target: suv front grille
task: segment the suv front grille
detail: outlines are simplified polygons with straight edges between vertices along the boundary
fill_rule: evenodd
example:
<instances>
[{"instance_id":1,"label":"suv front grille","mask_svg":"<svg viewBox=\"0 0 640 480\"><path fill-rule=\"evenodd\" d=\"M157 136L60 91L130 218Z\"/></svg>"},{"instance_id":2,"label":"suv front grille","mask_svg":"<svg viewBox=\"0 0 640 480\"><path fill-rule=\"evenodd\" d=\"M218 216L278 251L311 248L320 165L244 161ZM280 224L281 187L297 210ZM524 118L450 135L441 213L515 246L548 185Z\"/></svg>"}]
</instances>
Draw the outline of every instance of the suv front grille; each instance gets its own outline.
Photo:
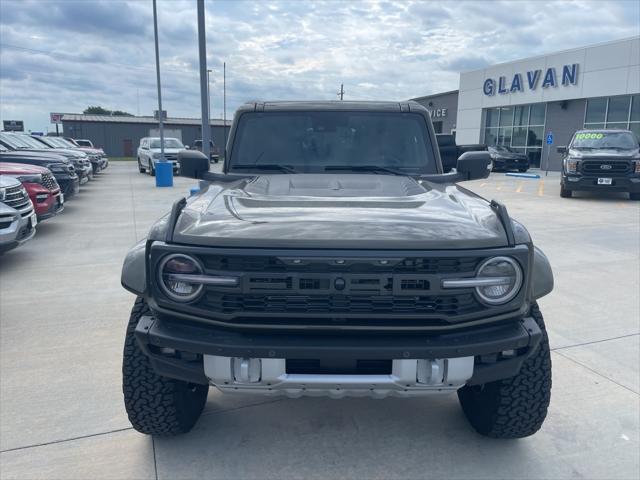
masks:
<instances>
[{"instance_id":1,"label":"suv front grille","mask_svg":"<svg viewBox=\"0 0 640 480\"><path fill-rule=\"evenodd\" d=\"M631 172L632 168L632 164L630 161L610 160L589 160L581 162L581 171L586 174L601 175L605 176L608 175L623 175Z\"/></svg>"},{"instance_id":2,"label":"suv front grille","mask_svg":"<svg viewBox=\"0 0 640 480\"><path fill-rule=\"evenodd\" d=\"M22 185L6 188L6 194L3 203L12 208L19 211L23 217L28 216L32 211L32 204L26 191Z\"/></svg>"},{"instance_id":3,"label":"suv front grille","mask_svg":"<svg viewBox=\"0 0 640 480\"><path fill-rule=\"evenodd\" d=\"M42 173L42 185L46 188L51 191L59 190L59 186L52 174L48 173L44 173L43 175Z\"/></svg>"}]
</instances>

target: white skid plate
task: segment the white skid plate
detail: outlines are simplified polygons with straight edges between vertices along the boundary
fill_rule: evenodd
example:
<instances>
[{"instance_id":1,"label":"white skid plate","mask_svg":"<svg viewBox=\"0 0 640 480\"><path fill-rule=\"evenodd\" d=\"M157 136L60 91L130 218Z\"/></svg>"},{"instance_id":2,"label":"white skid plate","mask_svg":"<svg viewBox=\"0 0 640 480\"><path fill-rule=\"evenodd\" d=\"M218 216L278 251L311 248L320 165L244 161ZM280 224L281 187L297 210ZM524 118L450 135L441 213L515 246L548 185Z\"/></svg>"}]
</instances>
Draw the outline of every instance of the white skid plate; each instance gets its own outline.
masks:
<instances>
[{"instance_id":1,"label":"white skid plate","mask_svg":"<svg viewBox=\"0 0 640 480\"><path fill-rule=\"evenodd\" d=\"M204 355L204 371L211 384L225 392L233 392L272 395L285 395L290 397L309 396L326 396L337 398L348 396L368 396L378 398L389 396L415 396L454 391L463 386L473 373L474 357L466 357L447 359L405 359L392 361L392 373L376 375L306 374L286 374L286 359L227 357Z\"/></svg>"}]
</instances>

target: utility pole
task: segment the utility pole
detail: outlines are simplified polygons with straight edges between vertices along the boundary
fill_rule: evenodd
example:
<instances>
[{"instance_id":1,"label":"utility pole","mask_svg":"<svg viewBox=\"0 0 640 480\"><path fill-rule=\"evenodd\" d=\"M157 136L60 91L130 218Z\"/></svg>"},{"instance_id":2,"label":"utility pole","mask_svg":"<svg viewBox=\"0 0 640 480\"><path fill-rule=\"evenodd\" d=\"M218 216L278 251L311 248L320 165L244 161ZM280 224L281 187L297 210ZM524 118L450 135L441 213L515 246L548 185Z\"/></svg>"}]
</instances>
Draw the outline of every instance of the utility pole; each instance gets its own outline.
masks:
<instances>
[{"instance_id":1,"label":"utility pole","mask_svg":"<svg viewBox=\"0 0 640 480\"><path fill-rule=\"evenodd\" d=\"M153 0L153 12L154 28L155 46L156 68L157 79L158 101L158 112L161 153L160 161L165 161L164 150L164 142L163 119L161 92L160 67L159 56L158 34L157 19L157 13L156 0Z\"/></svg>"},{"instance_id":2,"label":"utility pole","mask_svg":"<svg viewBox=\"0 0 640 480\"><path fill-rule=\"evenodd\" d=\"M208 96L209 92L208 85L208 74L207 69L206 46L205 19L204 0L197 0L198 33L199 45L200 82L201 98L202 148L202 152L210 159L210 145L211 131L209 119L209 109Z\"/></svg>"},{"instance_id":3,"label":"utility pole","mask_svg":"<svg viewBox=\"0 0 640 480\"><path fill-rule=\"evenodd\" d=\"M227 145L227 133L226 110L226 62L223 62L223 117L224 139L224 149L225 161L226 163Z\"/></svg>"},{"instance_id":4,"label":"utility pole","mask_svg":"<svg viewBox=\"0 0 640 480\"><path fill-rule=\"evenodd\" d=\"M343 84L341 84L340 90L337 94L337 96L339 96L341 101L343 100L344 92Z\"/></svg>"},{"instance_id":5,"label":"utility pole","mask_svg":"<svg viewBox=\"0 0 640 480\"><path fill-rule=\"evenodd\" d=\"M208 97L209 115L210 119L213 115L213 110L211 105L210 84L210 75L212 72L212 70L208 68L207 73L207 91Z\"/></svg>"}]
</instances>

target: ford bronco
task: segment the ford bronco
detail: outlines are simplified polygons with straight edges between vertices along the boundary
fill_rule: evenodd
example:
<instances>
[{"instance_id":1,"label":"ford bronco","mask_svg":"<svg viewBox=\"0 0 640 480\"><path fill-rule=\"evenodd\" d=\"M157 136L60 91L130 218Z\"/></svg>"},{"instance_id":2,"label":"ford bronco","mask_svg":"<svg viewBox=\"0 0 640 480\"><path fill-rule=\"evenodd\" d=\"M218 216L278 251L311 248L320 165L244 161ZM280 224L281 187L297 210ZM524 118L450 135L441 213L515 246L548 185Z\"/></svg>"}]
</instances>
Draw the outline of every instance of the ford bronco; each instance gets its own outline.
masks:
<instances>
[{"instance_id":1,"label":"ford bronco","mask_svg":"<svg viewBox=\"0 0 640 480\"><path fill-rule=\"evenodd\" d=\"M504 205L483 199L457 183L487 177L492 163L489 152L466 152L457 160L457 168L444 175L429 112L417 103L371 102L272 102L244 104L234 115L222 173L209 172L209 159L200 152L185 149L179 156L182 174L200 180L199 193L176 201L171 211L152 227L147 237L127 253L122 272L122 286L137 296L126 330L123 365L124 404L133 427L143 433L169 436L190 431L203 410L210 385L224 392L297 397L303 395L387 397L411 397L456 391L464 413L477 432L491 437L516 438L531 435L542 426L550 399L551 363L545 324L536 300L553 290L553 277L549 263L521 224L510 218Z\"/></svg>"}]
</instances>

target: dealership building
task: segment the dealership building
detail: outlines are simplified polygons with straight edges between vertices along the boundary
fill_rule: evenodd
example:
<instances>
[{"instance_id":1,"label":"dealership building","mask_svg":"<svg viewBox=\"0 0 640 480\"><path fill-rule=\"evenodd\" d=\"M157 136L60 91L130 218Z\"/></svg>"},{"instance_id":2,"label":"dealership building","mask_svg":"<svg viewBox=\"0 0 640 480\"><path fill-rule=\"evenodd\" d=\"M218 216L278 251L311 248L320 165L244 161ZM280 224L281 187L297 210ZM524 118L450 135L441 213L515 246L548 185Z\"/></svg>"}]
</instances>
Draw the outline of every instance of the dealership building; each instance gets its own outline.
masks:
<instances>
[{"instance_id":1,"label":"dealership building","mask_svg":"<svg viewBox=\"0 0 640 480\"><path fill-rule=\"evenodd\" d=\"M429 108L436 131L440 133L455 133L457 144L483 143L489 145L504 145L527 155L532 165L559 171L561 158L554 147L566 145L575 131L582 128L630 129L640 137L640 37L634 37L500 64L460 74L459 90L413 99Z\"/></svg>"}]
</instances>

